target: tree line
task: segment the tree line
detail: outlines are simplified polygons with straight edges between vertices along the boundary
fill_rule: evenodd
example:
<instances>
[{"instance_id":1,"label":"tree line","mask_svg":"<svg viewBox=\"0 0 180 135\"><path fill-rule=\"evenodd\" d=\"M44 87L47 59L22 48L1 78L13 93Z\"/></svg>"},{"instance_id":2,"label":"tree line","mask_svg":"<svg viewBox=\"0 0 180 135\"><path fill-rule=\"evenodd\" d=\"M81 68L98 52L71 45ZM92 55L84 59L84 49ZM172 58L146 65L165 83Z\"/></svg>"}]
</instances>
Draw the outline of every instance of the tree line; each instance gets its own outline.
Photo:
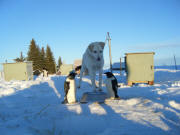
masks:
<instances>
[{"instance_id":1,"label":"tree line","mask_svg":"<svg viewBox=\"0 0 180 135\"><path fill-rule=\"evenodd\" d=\"M34 39L33 38L30 42L29 49L27 53L27 57L25 58L22 53L22 51L19 58L14 59L16 63L17 62L32 61L33 63L33 71L40 70L38 71L43 71L41 70L45 69L47 70L49 74L53 74L56 73L56 67L60 67L62 64L61 57L59 57L58 61L58 65L56 65L55 59L53 55L53 51L52 53L51 49L49 45L46 46L46 48L45 50L43 46L41 49L36 43Z\"/></svg>"}]
</instances>

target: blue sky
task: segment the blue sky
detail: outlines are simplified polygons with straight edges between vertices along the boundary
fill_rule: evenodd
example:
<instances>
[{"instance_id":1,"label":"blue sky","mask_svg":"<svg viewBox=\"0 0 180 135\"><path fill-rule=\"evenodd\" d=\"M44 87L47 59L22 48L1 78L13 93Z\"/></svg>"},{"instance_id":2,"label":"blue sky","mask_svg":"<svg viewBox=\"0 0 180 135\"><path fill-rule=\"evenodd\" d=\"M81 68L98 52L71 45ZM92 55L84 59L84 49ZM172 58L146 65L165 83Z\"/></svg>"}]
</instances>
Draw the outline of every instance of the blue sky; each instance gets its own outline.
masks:
<instances>
[{"instance_id":1,"label":"blue sky","mask_svg":"<svg viewBox=\"0 0 180 135\"><path fill-rule=\"evenodd\" d=\"M119 58L124 56L125 53L138 52L144 52L155 51L155 60L156 64L173 64L173 55L176 55L178 65L180 62L180 0L0 0L0 64L7 60L12 63L12 59L19 57L21 50L26 57L31 39L34 38L36 42L40 47L48 45L50 46L56 60L61 56L63 61L67 63L73 63L73 59L80 59L82 56L89 43L96 41L105 41L106 33L109 32L112 40L112 54L113 62L119 61ZM108 54L108 46L106 46L104 51L105 63L109 63Z\"/></svg>"}]
</instances>

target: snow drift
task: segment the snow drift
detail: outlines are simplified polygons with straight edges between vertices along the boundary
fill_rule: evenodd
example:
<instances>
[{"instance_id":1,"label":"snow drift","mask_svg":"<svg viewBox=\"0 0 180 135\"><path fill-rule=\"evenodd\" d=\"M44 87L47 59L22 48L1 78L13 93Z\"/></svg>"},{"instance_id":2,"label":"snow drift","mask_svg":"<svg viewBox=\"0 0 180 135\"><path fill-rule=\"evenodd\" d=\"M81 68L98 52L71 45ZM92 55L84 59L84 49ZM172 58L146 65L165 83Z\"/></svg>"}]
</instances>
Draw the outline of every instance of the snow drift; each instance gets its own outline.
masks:
<instances>
[{"instance_id":1,"label":"snow drift","mask_svg":"<svg viewBox=\"0 0 180 135\"><path fill-rule=\"evenodd\" d=\"M33 81L14 81L6 82L0 79L0 134L3 135L74 135L119 135L153 135L180 135L180 71L176 71L172 69L161 68L155 70L155 85L151 86L144 84L139 84L132 87L125 86L125 75L120 76L117 72L116 76L121 86L118 90L118 95L120 96L121 100L112 101L105 104L90 103L84 104L75 104L65 105L60 103L64 99L63 84L66 76L58 76L54 75L46 78L40 76ZM90 80L87 76L83 81L81 89L77 90L77 99L79 100L84 92L91 92ZM105 93L107 88L103 87ZM106 79L104 75L102 79Z\"/></svg>"}]
</instances>

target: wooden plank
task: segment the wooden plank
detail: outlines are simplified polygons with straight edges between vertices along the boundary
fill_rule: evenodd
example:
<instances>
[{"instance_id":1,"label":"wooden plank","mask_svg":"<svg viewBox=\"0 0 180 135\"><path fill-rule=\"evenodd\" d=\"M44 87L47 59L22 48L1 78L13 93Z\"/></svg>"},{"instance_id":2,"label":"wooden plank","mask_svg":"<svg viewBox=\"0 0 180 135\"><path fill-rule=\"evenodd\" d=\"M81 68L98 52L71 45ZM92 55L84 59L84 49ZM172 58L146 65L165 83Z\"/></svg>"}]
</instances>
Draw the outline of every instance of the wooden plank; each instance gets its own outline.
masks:
<instances>
[{"instance_id":1,"label":"wooden plank","mask_svg":"<svg viewBox=\"0 0 180 135\"><path fill-rule=\"evenodd\" d=\"M98 102L99 103L104 102L107 97L107 94L104 92L85 92L82 97L80 101L81 103L94 102Z\"/></svg>"}]
</instances>

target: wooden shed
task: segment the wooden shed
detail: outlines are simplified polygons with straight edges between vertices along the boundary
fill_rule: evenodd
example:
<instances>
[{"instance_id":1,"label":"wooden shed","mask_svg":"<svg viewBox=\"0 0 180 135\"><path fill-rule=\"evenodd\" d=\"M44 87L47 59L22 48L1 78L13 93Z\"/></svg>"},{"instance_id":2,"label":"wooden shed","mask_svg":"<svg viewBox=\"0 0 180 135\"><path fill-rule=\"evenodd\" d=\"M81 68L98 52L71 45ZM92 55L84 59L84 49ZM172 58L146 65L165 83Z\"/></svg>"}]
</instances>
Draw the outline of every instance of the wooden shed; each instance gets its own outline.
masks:
<instances>
[{"instance_id":1,"label":"wooden shed","mask_svg":"<svg viewBox=\"0 0 180 135\"><path fill-rule=\"evenodd\" d=\"M4 78L6 81L15 80L33 80L33 71L32 62L19 62L17 63L5 63L3 64Z\"/></svg>"},{"instance_id":2,"label":"wooden shed","mask_svg":"<svg viewBox=\"0 0 180 135\"><path fill-rule=\"evenodd\" d=\"M154 83L154 52L145 52L143 53L126 53L125 60L127 76L127 81L129 86L130 86L135 83L147 83L151 85L155 84Z\"/></svg>"}]
</instances>

